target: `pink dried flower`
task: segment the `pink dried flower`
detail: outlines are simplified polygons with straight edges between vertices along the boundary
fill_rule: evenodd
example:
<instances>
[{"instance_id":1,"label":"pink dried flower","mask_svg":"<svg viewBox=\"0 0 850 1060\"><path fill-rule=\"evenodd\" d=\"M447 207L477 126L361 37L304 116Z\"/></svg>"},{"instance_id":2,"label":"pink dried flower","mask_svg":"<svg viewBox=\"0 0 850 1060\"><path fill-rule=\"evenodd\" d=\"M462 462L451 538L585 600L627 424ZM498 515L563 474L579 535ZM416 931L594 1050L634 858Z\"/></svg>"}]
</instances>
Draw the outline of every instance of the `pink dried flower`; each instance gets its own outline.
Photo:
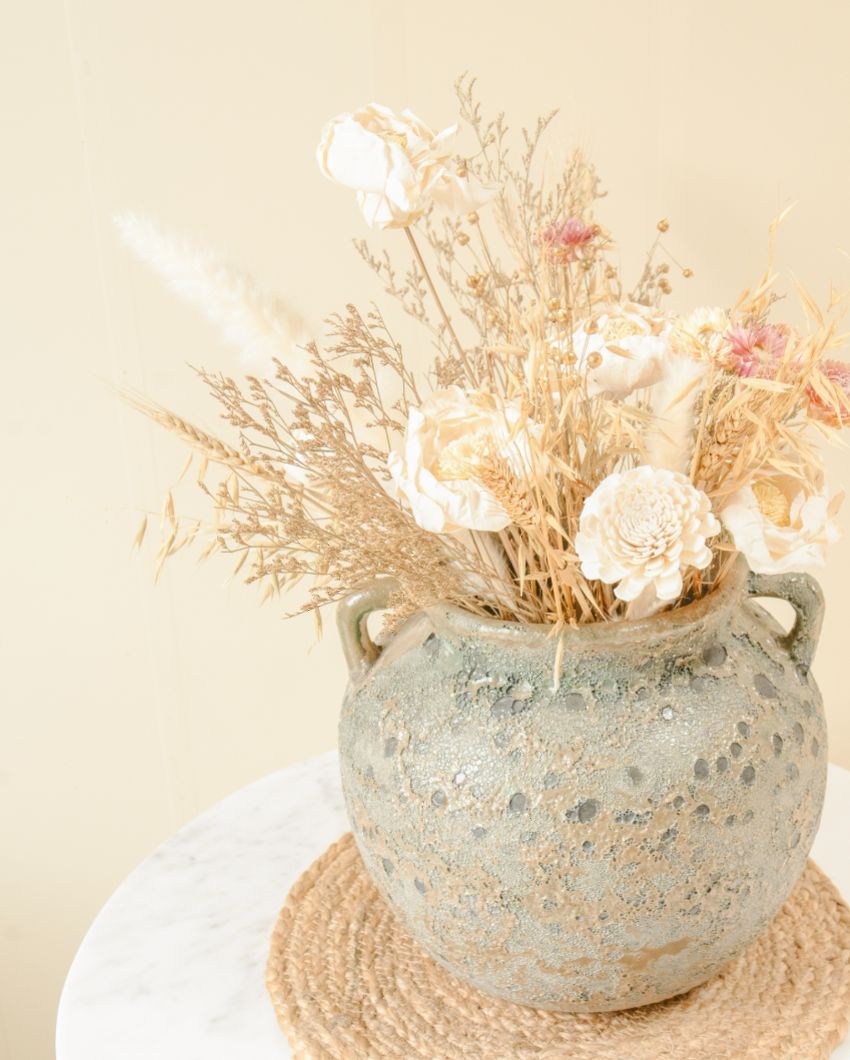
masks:
<instances>
[{"instance_id":1,"label":"pink dried flower","mask_svg":"<svg viewBox=\"0 0 850 1060\"><path fill-rule=\"evenodd\" d=\"M809 401L809 413L814 417L837 427L850 425L850 364L835 360L825 360L819 364L820 373L844 395L845 403L841 403L839 398L833 402L811 384L806 388Z\"/></svg>"},{"instance_id":2,"label":"pink dried flower","mask_svg":"<svg viewBox=\"0 0 850 1060\"><path fill-rule=\"evenodd\" d=\"M787 345L788 333L784 327L771 324L744 327L736 324L723 336L729 344L727 356L730 367L739 375L745 377L773 378Z\"/></svg>"},{"instance_id":3,"label":"pink dried flower","mask_svg":"<svg viewBox=\"0 0 850 1060\"><path fill-rule=\"evenodd\" d=\"M538 236L538 243L543 246L550 255L559 260L574 260L578 255L578 251L588 245L599 233L598 225L589 225L577 217L571 217L564 221L552 224L541 231Z\"/></svg>"}]
</instances>

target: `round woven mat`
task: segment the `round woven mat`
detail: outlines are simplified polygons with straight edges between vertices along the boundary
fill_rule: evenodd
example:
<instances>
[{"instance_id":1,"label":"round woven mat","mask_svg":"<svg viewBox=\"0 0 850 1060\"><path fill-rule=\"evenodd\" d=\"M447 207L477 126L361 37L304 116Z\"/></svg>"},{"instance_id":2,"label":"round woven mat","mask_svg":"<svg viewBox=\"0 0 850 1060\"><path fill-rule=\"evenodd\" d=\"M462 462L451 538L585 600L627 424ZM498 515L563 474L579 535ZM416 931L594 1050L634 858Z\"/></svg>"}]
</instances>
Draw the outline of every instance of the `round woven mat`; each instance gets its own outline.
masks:
<instances>
[{"instance_id":1,"label":"round woven mat","mask_svg":"<svg viewBox=\"0 0 850 1060\"><path fill-rule=\"evenodd\" d=\"M564 1014L536 1010L493 999L460 982L435 963L407 937L367 876L350 834L331 847L295 884L277 921L267 967L267 984L277 1015L298 1060L573 1060L733 1060L816 1060L828 1057L846 1034L850 1000L850 911L826 876L810 861L793 895L764 934L714 979L677 999L620 1013Z\"/></svg>"}]
</instances>

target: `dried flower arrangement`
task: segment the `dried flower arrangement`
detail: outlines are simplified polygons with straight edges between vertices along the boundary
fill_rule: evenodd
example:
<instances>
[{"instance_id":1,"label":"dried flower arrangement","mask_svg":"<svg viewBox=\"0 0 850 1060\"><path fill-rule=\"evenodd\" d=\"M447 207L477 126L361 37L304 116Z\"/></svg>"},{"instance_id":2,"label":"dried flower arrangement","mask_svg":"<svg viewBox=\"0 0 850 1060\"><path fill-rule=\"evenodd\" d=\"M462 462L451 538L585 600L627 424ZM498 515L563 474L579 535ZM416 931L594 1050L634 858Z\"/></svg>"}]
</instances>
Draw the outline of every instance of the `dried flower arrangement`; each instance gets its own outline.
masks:
<instances>
[{"instance_id":1,"label":"dried flower arrangement","mask_svg":"<svg viewBox=\"0 0 850 1060\"><path fill-rule=\"evenodd\" d=\"M850 421L850 365L827 358L837 344L844 299L834 294L823 311L801 290L809 326L805 334L768 318L776 298L771 269L729 309L703 308L681 317L664 310L671 265L658 260L663 221L637 285L626 291L614 260L612 238L594 217L601 186L593 167L576 151L554 185L537 179L539 147L551 115L526 132L515 162L504 119L484 120L469 80L457 82L460 114L477 144L469 158L452 155L455 126L436 135L413 114L373 105L330 121L317 151L323 173L353 190L370 227L402 230L410 262L401 276L390 256L356 245L389 294L429 333L435 352L430 373L413 373L379 310L362 313L352 306L330 319L327 347L304 341L304 326L281 301L261 295L247 279L132 216L120 222L127 242L180 292L199 305L249 357L275 359L269 378L248 374L242 384L216 373L199 372L236 437L227 443L160 407L136 400L141 410L184 440L202 461L197 481L215 509L215 524L204 554L226 552L272 597L308 578L307 608L316 611L378 574L397 580L394 621L440 598L482 615L553 626L637 617L690 602L712 590L739 552L760 573L807 569L822 564L840 498L828 496L817 446ZM200 522L180 523L169 493L159 564L199 536ZM210 465L220 472L208 486Z\"/></svg>"}]
</instances>

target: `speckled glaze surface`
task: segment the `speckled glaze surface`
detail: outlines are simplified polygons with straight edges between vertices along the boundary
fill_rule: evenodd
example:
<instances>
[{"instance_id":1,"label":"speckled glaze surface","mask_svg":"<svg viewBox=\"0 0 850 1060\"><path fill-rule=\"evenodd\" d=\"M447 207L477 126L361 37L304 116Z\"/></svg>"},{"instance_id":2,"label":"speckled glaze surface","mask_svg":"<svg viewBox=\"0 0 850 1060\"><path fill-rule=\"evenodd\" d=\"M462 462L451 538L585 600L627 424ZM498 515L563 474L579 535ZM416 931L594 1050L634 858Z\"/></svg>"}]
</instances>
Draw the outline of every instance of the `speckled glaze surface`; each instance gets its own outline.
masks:
<instances>
[{"instance_id":1,"label":"speckled glaze surface","mask_svg":"<svg viewBox=\"0 0 850 1060\"><path fill-rule=\"evenodd\" d=\"M682 992L710 977L757 935L780 909L802 871L818 824L825 790L827 751L822 702L809 668L823 614L819 586L805 575L754 576L740 563L721 589L689 607L638 622L583 627L563 634L563 663L556 678L557 642L543 629L477 618L445 605L415 614L379 652L366 634L365 618L386 602L389 586L376 582L340 607L340 630L352 675L339 726L342 778L351 825L367 870L419 944L453 974L490 994L542 1009L601 1011L644 1005ZM787 635L753 597L782 596L796 608L796 625Z\"/></svg>"}]
</instances>

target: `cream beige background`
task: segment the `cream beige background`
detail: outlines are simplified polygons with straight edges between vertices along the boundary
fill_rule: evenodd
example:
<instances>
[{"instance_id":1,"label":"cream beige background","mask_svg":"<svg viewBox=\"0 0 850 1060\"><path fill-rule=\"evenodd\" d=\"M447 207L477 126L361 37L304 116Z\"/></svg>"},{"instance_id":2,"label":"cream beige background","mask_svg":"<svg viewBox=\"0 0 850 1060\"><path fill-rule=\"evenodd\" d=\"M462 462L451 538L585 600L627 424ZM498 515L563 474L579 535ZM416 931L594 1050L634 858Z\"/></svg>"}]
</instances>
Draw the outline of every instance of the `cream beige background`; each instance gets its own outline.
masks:
<instances>
[{"instance_id":1,"label":"cream beige background","mask_svg":"<svg viewBox=\"0 0 850 1060\"><path fill-rule=\"evenodd\" d=\"M625 266L636 269L659 216L672 219L669 246L697 275L674 284L673 304L727 303L763 266L767 224L790 200L800 201L783 230L780 261L822 298L829 278L850 286L850 263L837 249L850 247L850 4L839 2L542 2L366 0L148 0L134 4L103 0L6 0L2 44L2 190L0 220L3 359L2 737L0 755L0 1058L42 1060L51 1056L55 1006L67 966L88 923L125 873L180 824L252 778L331 746L345 673L333 632L316 645L309 619L284 623L274 606L258 608L253 593L227 581L227 567L178 562L153 587L150 552L131 554L130 543L143 511L155 511L182 464L182 451L116 402L111 385L130 385L214 426L214 419L185 362L237 371L238 361L196 313L173 298L119 246L110 221L115 211L131 207L223 250L289 297L314 325L345 301L380 295L349 244L364 229L352 196L320 177L312 154L323 120L369 99L414 108L436 126L454 120L452 79L469 68L492 109L507 108L517 125L559 105L557 138L587 146L611 188L600 218L620 235ZM850 767L847 600L850 595L850 535L834 549L825 583L830 609L816 668L830 711L833 760ZM850 453L829 456L835 485L850 488Z\"/></svg>"}]
</instances>

